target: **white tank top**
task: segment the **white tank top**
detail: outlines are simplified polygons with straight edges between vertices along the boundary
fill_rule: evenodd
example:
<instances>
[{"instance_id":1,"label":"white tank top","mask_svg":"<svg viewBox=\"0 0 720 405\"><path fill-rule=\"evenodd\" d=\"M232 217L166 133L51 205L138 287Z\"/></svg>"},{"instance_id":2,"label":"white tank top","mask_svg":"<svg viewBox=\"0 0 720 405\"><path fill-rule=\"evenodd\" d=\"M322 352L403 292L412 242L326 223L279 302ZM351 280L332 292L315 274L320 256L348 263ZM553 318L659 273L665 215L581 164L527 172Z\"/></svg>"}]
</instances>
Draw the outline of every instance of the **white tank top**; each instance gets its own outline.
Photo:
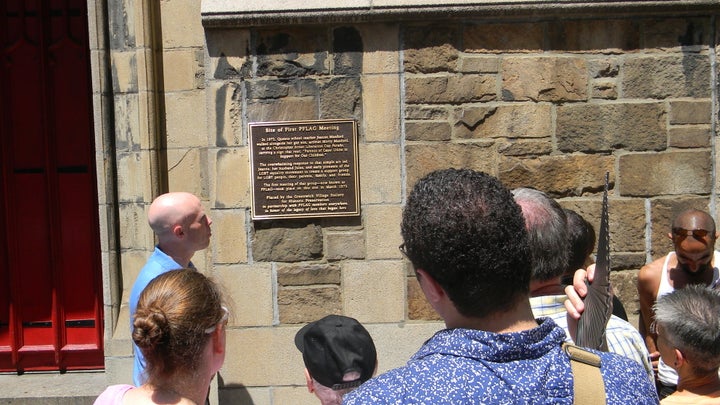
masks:
<instances>
[{"instance_id":1,"label":"white tank top","mask_svg":"<svg viewBox=\"0 0 720 405\"><path fill-rule=\"evenodd\" d=\"M662 268L661 278L656 299L675 290L669 283L668 268L668 264L672 256L676 253L672 252L667 255ZM658 377L661 382L666 385L676 385L678 379L677 374L674 369L664 363L662 358L660 358L658 366ZM720 272L717 266L713 268L713 274L712 283L715 283L720 277ZM716 264L720 263L720 252L714 250L714 255L712 263Z\"/></svg>"}]
</instances>

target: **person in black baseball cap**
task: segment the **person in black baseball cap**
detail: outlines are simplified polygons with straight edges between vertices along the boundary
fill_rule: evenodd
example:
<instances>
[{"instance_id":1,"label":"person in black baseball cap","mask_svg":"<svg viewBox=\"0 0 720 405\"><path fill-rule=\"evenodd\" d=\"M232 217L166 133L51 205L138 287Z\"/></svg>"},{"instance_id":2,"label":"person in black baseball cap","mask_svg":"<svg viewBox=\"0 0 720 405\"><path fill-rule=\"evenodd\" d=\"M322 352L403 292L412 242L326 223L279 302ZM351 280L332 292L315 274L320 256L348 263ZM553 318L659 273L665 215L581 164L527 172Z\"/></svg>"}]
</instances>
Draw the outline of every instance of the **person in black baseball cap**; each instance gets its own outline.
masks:
<instances>
[{"instance_id":1,"label":"person in black baseball cap","mask_svg":"<svg viewBox=\"0 0 720 405\"><path fill-rule=\"evenodd\" d=\"M377 367L377 355L375 345L368 331L356 320L349 317L337 315L329 315L319 320L308 324L299 330L295 337L295 344L303 356L307 386L309 391L318 397L323 405L340 404L344 394L357 387L372 377Z\"/></svg>"}]
</instances>

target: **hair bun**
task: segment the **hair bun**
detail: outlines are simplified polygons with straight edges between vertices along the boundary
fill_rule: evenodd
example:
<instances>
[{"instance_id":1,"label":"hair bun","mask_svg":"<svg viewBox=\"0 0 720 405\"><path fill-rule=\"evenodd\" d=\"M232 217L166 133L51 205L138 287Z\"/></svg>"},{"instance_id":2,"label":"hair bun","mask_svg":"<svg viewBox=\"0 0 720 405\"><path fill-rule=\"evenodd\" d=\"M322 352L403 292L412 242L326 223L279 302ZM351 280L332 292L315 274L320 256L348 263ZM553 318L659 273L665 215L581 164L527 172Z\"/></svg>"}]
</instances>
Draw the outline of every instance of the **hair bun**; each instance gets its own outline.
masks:
<instances>
[{"instance_id":1,"label":"hair bun","mask_svg":"<svg viewBox=\"0 0 720 405\"><path fill-rule=\"evenodd\" d=\"M168 320L164 313L161 309L154 307L140 309L137 311L134 322L134 329L132 335L133 340L138 347L142 349L148 349L152 350L166 338L169 326Z\"/></svg>"}]
</instances>

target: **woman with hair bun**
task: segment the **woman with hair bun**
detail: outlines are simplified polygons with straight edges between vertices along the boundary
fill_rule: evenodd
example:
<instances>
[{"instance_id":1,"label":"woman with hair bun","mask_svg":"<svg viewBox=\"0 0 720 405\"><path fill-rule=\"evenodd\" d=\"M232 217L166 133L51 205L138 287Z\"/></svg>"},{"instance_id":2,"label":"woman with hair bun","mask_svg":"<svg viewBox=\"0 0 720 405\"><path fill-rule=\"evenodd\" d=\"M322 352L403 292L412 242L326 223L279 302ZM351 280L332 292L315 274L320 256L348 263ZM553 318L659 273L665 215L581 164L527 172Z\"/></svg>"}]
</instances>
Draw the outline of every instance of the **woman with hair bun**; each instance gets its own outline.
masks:
<instances>
[{"instance_id":1,"label":"woman with hair bun","mask_svg":"<svg viewBox=\"0 0 720 405\"><path fill-rule=\"evenodd\" d=\"M223 364L225 355L225 328L228 318L228 311L223 305L221 294L216 284L194 269L181 269L167 272L153 279L141 293L133 324L132 339L146 358L146 382L139 387L124 384L110 386L95 400L95 405L147 404L205 404L211 380Z\"/></svg>"}]
</instances>

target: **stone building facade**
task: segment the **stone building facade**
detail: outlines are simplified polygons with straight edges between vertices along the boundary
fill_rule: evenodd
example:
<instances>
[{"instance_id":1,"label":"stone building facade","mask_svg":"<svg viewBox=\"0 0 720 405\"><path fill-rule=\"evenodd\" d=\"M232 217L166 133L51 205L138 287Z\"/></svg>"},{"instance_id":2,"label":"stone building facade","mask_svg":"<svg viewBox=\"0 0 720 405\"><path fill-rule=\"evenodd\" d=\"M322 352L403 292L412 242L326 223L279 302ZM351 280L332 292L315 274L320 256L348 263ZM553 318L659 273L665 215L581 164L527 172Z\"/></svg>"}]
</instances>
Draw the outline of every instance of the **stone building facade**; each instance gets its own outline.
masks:
<instances>
[{"instance_id":1,"label":"stone building facade","mask_svg":"<svg viewBox=\"0 0 720 405\"><path fill-rule=\"evenodd\" d=\"M433 169L465 166L493 174L510 187L530 186L543 190L598 224L605 171L610 173L610 217L613 282L633 321L637 322L637 300L634 284L639 267L672 249L666 236L672 216L688 206L708 210L717 218L718 47L720 4L714 1L543 2L506 3L457 1L447 5L418 2L338 2L332 6L316 4L185 0L145 1L89 1L92 44L98 184L102 229L107 383L130 382L132 365L127 300L132 282L155 244L145 219L149 204L160 192L184 190L200 196L214 223L211 247L193 257L198 268L220 281L231 302L227 360L218 378L219 403L276 404L317 402L305 389L301 356L291 342L301 325L330 313L354 316L366 325L378 345L380 372L400 365L442 325L426 303L409 266L398 250L400 217L407 194L416 180ZM360 217L252 221L250 214L251 194L248 137L249 122L334 119L357 119L361 206Z\"/></svg>"}]
</instances>

